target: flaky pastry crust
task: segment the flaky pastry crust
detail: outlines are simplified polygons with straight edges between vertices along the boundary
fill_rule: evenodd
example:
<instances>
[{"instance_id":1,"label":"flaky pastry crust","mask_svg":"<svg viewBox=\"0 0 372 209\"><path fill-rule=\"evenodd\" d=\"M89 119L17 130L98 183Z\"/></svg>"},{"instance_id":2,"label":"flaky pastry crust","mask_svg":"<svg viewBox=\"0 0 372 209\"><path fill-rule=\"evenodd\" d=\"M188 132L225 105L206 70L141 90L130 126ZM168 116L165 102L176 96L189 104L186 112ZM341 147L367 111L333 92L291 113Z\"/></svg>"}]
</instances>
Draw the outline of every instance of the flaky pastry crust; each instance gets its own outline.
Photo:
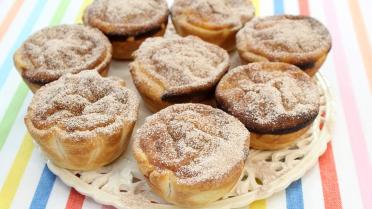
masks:
<instances>
[{"instance_id":1,"label":"flaky pastry crust","mask_svg":"<svg viewBox=\"0 0 372 209\"><path fill-rule=\"evenodd\" d=\"M87 170L96 169L110 163L122 154L126 148L137 117L139 102L135 94L127 88L122 80L111 78L103 78L95 71L84 71L78 74L68 74L62 77L58 80L50 83L40 88L34 96L25 117L25 123L28 130L35 141L40 145L41 149L50 160L58 166L69 169L76 170Z\"/></svg>"},{"instance_id":2,"label":"flaky pastry crust","mask_svg":"<svg viewBox=\"0 0 372 209\"><path fill-rule=\"evenodd\" d=\"M143 173L154 192L169 202L185 207L201 206L220 198L232 189L242 174L249 147L249 132L237 119L219 110L206 105L189 103L172 105L147 118L144 125L138 130L134 138L133 150L134 156L142 173Z\"/></svg>"}]
</instances>

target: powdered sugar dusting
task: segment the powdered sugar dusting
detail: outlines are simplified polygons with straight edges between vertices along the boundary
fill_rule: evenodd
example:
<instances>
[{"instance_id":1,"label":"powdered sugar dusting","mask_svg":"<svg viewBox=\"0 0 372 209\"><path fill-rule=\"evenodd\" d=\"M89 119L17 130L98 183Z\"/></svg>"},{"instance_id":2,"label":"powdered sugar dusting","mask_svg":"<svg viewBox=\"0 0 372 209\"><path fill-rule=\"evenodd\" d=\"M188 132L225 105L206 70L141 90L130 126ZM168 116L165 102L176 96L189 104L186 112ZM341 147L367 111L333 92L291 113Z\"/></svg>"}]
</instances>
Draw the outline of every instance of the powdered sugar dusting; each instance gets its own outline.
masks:
<instances>
[{"instance_id":1,"label":"powdered sugar dusting","mask_svg":"<svg viewBox=\"0 0 372 209\"><path fill-rule=\"evenodd\" d=\"M275 57L279 55L292 54L299 54L320 51L324 52L330 48L331 40L328 30L318 21L310 17L285 15L283 16L273 16L262 18L258 18L247 24L237 35L237 43L241 42L254 51L263 53L268 56Z\"/></svg>"},{"instance_id":2,"label":"powdered sugar dusting","mask_svg":"<svg viewBox=\"0 0 372 209\"><path fill-rule=\"evenodd\" d=\"M220 110L201 104L178 104L169 107L147 118L144 125L138 130L135 139L150 160L157 168L170 170L174 172L179 183L191 184L220 179L226 175L236 166L244 162L246 158L249 147L249 133L242 123L233 117Z\"/></svg>"},{"instance_id":3,"label":"powdered sugar dusting","mask_svg":"<svg viewBox=\"0 0 372 209\"><path fill-rule=\"evenodd\" d=\"M227 52L221 48L203 41L198 38L189 36L185 38L179 37L160 38L160 37L147 39L135 53L135 63L138 63L143 66L146 71L163 82L165 86L168 90L181 88L198 86L209 83L216 83L219 79L226 71L229 65L229 58Z\"/></svg>"},{"instance_id":4,"label":"powdered sugar dusting","mask_svg":"<svg viewBox=\"0 0 372 209\"><path fill-rule=\"evenodd\" d=\"M227 105L230 111L235 113L244 117L244 119L257 124L265 124L269 125L281 123L284 118L289 118L304 117L310 113L317 113L319 109L319 92L317 86L312 82L308 76L299 69L293 66L281 63L253 63L248 65L235 68L228 73L223 79L217 88L217 94Z\"/></svg>"},{"instance_id":5,"label":"powdered sugar dusting","mask_svg":"<svg viewBox=\"0 0 372 209\"><path fill-rule=\"evenodd\" d=\"M68 74L53 82L46 85L36 92L29 107L28 116L31 120L34 126L39 129L48 129L54 127L62 129L69 138L92 138L98 134L111 135L122 129L125 121L135 121L137 116L137 111L139 103L138 99L132 91L123 86L121 81L110 78L103 78L95 71L84 71L78 74Z\"/></svg>"},{"instance_id":6,"label":"powdered sugar dusting","mask_svg":"<svg viewBox=\"0 0 372 209\"><path fill-rule=\"evenodd\" d=\"M76 73L83 70L92 69L97 66L99 61L103 61L107 54L111 52L111 46L107 38L98 30L87 26L79 25L60 25L40 30L32 35L23 45L21 49L23 57L28 64L30 69L24 73L33 74L39 74L57 77L67 73Z\"/></svg>"},{"instance_id":7,"label":"powdered sugar dusting","mask_svg":"<svg viewBox=\"0 0 372 209\"><path fill-rule=\"evenodd\" d=\"M106 27L102 25L96 25L95 21L90 20L96 19L103 22L108 23L115 28L120 32L119 34L123 33L127 34L126 32L130 33L132 27L137 28L140 30L146 30L147 27L157 22L162 22L166 21L168 14L168 8L167 4L165 0L96 0L87 8L88 16L88 22L99 28L106 33L106 32L110 33L116 30L115 29ZM161 26L158 23L157 26Z\"/></svg>"},{"instance_id":8,"label":"powdered sugar dusting","mask_svg":"<svg viewBox=\"0 0 372 209\"><path fill-rule=\"evenodd\" d=\"M242 27L244 23L248 22L252 18L254 14L254 8L250 0L197 0L199 1L191 0L175 0L172 9L172 15L176 17L179 15L186 15L189 20L194 21L204 21L218 25L225 25L238 27Z\"/></svg>"}]
</instances>

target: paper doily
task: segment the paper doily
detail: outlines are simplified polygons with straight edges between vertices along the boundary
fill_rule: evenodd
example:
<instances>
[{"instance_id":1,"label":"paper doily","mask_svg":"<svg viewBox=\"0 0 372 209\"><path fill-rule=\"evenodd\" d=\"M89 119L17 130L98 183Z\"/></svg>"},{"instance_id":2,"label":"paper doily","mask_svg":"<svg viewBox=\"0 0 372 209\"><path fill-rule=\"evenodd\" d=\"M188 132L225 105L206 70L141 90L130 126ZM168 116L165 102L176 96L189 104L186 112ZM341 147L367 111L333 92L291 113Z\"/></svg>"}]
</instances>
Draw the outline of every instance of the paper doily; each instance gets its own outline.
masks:
<instances>
[{"instance_id":1,"label":"paper doily","mask_svg":"<svg viewBox=\"0 0 372 209\"><path fill-rule=\"evenodd\" d=\"M316 164L319 156L323 154L331 137L333 124L332 99L330 95L329 89L323 77L318 73L314 79L317 83L321 90L321 101L320 114L314 122L312 128L294 145L286 149L275 151L266 151L250 150L249 156L242 177L233 190L222 199L208 205L203 209L217 209L238 208L246 206L256 200L266 198L270 196L274 193L285 189L290 183L300 178L311 168ZM66 184L74 188L79 192L94 199L97 202L108 205L112 205L118 208L127 208L176 209L177 207L167 203L152 193L139 170L133 157L129 146L127 152L111 165L102 168L94 171L82 172L66 170L58 167L49 161L47 163L51 171L55 174ZM144 117L149 114L148 111L142 111L136 128L142 125ZM142 106L140 111L144 109L143 104Z\"/></svg>"}]
</instances>

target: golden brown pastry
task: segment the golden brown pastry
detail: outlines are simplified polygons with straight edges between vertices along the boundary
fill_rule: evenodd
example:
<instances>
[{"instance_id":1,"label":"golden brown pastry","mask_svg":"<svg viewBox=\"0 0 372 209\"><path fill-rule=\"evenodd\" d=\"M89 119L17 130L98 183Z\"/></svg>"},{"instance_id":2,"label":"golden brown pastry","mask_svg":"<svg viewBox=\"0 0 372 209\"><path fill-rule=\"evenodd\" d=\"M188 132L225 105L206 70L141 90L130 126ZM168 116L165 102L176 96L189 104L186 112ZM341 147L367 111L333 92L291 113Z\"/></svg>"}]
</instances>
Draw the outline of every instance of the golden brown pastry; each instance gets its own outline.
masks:
<instances>
[{"instance_id":1,"label":"golden brown pastry","mask_svg":"<svg viewBox=\"0 0 372 209\"><path fill-rule=\"evenodd\" d=\"M14 64L25 82L33 92L37 91L40 87L59 78L63 75L69 73L75 74L84 70L96 70L103 76L107 75L111 63L112 51L111 45L107 38L98 30L91 27L75 24L77 25L62 25L45 28L31 35L14 54Z\"/></svg>"},{"instance_id":2,"label":"golden brown pastry","mask_svg":"<svg viewBox=\"0 0 372 209\"><path fill-rule=\"evenodd\" d=\"M95 71L84 71L78 74L68 74L62 77L58 80L45 85L36 92L29 107L25 118L25 122L28 130L35 141L40 145L41 149L50 160L58 166L69 169L78 170L86 170L95 169L110 163L122 154L126 148L137 117L139 101L135 94L127 88L122 80L111 78L103 78Z\"/></svg>"},{"instance_id":3,"label":"golden brown pastry","mask_svg":"<svg viewBox=\"0 0 372 209\"><path fill-rule=\"evenodd\" d=\"M249 149L249 132L239 120L220 110L207 105L189 103L185 104L178 104L170 106L147 118L144 124L135 135L133 145L133 153L141 171L154 192L166 200L177 205L187 207L201 206L221 198L229 192L240 178Z\"/></svg>"},{"instance_id":4,"label":"golden brown pastry","mask_svg":"<svg viewBox=\"0 0 372 209\"><path fill-rule=\"evenodd\" d=\"M132 54L141 44L147 37L163 36L166 28L169 14L166 0L95 0L92 4L88 6L84 13L83 22L88 25L98 28L109 38L113 46L113 58L118 59L132 59Z\"/></svg>"},{"instance_id":5,"label":"golden brown pastry","mask_svg":"<svg viewBox=\"0 0 372 209\"><path fill-rule=\"evenodd\" d=\"M204 102L212 97L214 89L220 79L226 72L229 66L229 57L227 52L218 46L205 42L196 37L188 37L184 38L176 36L177 37L161 38L160 37L147 39L134 54L135 58L134 62L130 64L130 70L134 83L150 110L155 112L165 107L175 103L196 102Z\"/></svg>"},{"instance_id":6,"label":"golden brown pastry","mask_svg":"<svg viewBox=\"0 0 372 209\"><path fill-rule=\"evenodd\" d=\"M279 16L272 16L261 18L257 18L246 24L245 27L238 32L236 37L237 43L237 47L240 57L248 63L266 61L283 62L295 65L305 71L308 75L313 76L319 69L325 60L331 48L331 37L328 31L324 25L315 19L307 16L283 15Z\"/></svg>"},{"instance_id":7,"label":"golden brown pastry","mask_svg":"<svg viewBox=\"0 0 372 209\"><path fill-rule=\"evenodd\" d=\"M193 35L197 36L208 42L218 45L229 51L235 48L235 36L238 30L242 28L244 24L253 18L254 14L254 8L250 0L175 0L171 9L172 21L178 34L183 35L181 36Z\"/></svg>"},{"instance_id":8,"label":"golden brown pastry","mask_svg":"<svg viewBox=\"0 0 372 209\"><path fill-rule=\"evenodd\" d=\"M302 135L306 132L319 113L319 104L320 96L316 85L309 76L296 66L284 63L272 62L259 62L237 67L229 71L221 80L216 89L216 98L218 106L227 112L238 118L251 132L251 147L256 149L271 150L284 148L293 143Z\"/></svg>"}]
</instances>

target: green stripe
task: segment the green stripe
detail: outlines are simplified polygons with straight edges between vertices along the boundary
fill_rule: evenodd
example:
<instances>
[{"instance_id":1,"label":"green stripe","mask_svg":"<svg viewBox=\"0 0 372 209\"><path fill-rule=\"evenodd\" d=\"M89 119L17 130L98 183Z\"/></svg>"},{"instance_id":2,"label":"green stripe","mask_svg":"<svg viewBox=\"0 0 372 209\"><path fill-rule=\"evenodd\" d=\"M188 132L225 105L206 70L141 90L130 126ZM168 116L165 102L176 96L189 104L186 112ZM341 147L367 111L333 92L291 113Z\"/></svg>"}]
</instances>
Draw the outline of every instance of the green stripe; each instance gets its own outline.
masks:
<instances>
[{"instance_id":1,"label":"green stripe","mask_svg":"<svg viewBox=\"0 0 372 209\"><path fill-rule=\"evenodd\" d=\"M69 4L70 4L71 0L62 0L58 6L58 7L54 15L49 24L51 26L59 24L62 20L67 9Z\"/></svg>"},{"instance_id":2,"label":"green stripe","mask_svg":"<svg viewBox=\"0 0 372 209\"><path fill-rule=\"evenodd\" d=\"M22 82L17 88L16 92L11 101L0 123L1 124L0 129L0 150L1 150L9 134L13 124L15 121L17 115L21 108L27 94L28 90L24 83Z\"/></svg>"},{"instance_id":3,"label":"green stripe","mask_svg":"<svg viewBox=\"0 0 372 209\"><path fill-rule=\"evenodd\" d=\"M5 113L0 123L0 152L6 140L14 123L19 112L24 102L28 92L28 88L22 80L21 82L18 86L16 92L13 96L9 105L7 108ZM50 26L59 24L61 22L64 15L71 1L72 0L61 0L56 10L56 11L49 24Z\"/></svg>"}]
</instances>

